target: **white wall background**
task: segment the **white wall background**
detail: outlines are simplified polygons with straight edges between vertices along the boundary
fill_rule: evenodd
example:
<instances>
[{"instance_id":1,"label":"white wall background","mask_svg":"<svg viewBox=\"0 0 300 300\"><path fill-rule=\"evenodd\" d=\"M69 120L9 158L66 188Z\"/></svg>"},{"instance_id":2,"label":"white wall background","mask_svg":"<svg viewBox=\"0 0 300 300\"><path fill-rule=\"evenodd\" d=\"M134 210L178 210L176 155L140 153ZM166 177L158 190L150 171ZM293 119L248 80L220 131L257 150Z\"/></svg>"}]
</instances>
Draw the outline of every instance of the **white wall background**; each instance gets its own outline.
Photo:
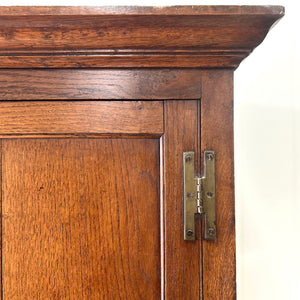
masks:
<instances>
[{"instance_id":1,"label":"white wall background","mask_svg":"<svg viewBox=\"0 0 300 300\"><path fill-rule=\"evenodd\" d=\"M237 284L239 300L300 300L300 130L300 23L299 18L300 2L296 0L271 0L267 3L262 3L258 0L225 1L167 0L111 0L107 2L92 0L7 0L0 5L161 5L198 5L202 4L259 5L263 4L282 5L286 6L286 16L273 28L264 42L241 65L235 73L235 149L236 197L237 255Z\"/></svg>"}]
</instances>

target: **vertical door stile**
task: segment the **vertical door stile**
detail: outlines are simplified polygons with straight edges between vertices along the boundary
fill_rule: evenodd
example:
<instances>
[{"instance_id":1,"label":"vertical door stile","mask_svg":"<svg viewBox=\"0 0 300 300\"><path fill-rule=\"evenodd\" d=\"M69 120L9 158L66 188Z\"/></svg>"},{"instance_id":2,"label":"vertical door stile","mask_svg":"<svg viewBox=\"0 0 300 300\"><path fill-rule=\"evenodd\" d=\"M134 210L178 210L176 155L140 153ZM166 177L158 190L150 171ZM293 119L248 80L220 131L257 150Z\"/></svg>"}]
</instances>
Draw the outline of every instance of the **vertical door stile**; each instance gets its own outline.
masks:
<instances>
[{"instance_id":1,"label":"vertical door stile","mask_svg":"<svg viewBox=\"0 0 300 300\"><path fill-rule=\"evenodd\" d=\"M164 118L165 132L163 141L164 151L164 170L165 204L165 287L165 295L166 299L201 299L202 292L201 259L201 239L199 238L194 242L185 242L183 236L184 232L183 205L183 172L182 153L185 151L196 151L198 157L197 162L199 163L199 112L199 100L185 100L187 101L174 100L164 102ZM197 237L200 237L200 226L196 226Z\"/></svg>"}]
</instances>

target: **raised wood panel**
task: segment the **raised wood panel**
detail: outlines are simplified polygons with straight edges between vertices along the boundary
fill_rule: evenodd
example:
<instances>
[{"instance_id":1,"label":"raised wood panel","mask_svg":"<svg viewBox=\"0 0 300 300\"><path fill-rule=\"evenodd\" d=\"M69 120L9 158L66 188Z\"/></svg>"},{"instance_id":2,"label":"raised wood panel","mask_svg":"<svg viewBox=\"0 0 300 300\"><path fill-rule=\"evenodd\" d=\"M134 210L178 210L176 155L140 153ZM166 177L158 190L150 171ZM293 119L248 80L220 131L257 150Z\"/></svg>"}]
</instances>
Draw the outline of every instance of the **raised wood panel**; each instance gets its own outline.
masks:
<instances>
[{"instance_id":1,"label":"raised wood panel","mask_svg":"<svg viewBox=\"0 0 300 300\"><path fill-rule=\"evenodd\" d=\"M26 299L160 299L160 259L159 140L155 139L132 140L120 139L16 139L2 141L2 198L3 250L3 299L17 300Z\"/></svg>"},{"instance_id":2,"label":"raised wood panel","mask_svg":"<svg viewBox=\"0 0 300 300\"><path fill-rule=\"evenodd\" d=\"M234 162L233 139L233 72L229 70L223 71L203 71L203 92L201 100L201 150L213 149L216 153L216 205L217 227L217 238L215 242L203 241L203 292L206 299L214 299L218 300L229 299L236 299L236 279L235 244L235 219L234 196Z\"/></svg>"},{"instance_id":3,"label":"raised wood panel","mask_svg":"<svg viewBox=\"0 0 300 300\"><path fill-rule=\"evenodd\" d=\"M29 101L5 102L0 102L0 135L10 135L51 134L75 134L79 135L96 134L144 134L159 135L163 134L163 101L59 101Z\"/></svg>"},{"instance_id":4,"label":"raised wood panel","mask_svg":"<svg viewBox=\"0 0 300 300\"><path fill-rule=\"evenodd\" d=\"M131 99L140 100L157 99L161 100L168 99L199 99L201 94L200 74L200 70L173 70L169 69L161 70L74 70L51 70L0 70L0 100L50 100L85 99L89 100L110 99ZM64 63L62 59L62 68Z\"/></svg>"},{"instance_id":5,"label":"raised wood panel","mask_svg":"<svg viewBox=\"0 0 300 300\"><path fill-rule=\"evenodd\" d=\"M165 119L165 134L162 141L164 152L163 162L164 168L164 200L163 207L165 210L165 228L164 232L165 240L165 278L166 282L165 293L165 299L196 300L202 299L201 268L201 239L199 226L196 234L198 238L195 242L188 242L184 241L183 228L184 221L183 212L183 172L182 155L184 151L195 151L199 158L200 148L200 130L199 132L200 118L199 101L166 101L164 109Z\"/></svg>"}]
</instances>

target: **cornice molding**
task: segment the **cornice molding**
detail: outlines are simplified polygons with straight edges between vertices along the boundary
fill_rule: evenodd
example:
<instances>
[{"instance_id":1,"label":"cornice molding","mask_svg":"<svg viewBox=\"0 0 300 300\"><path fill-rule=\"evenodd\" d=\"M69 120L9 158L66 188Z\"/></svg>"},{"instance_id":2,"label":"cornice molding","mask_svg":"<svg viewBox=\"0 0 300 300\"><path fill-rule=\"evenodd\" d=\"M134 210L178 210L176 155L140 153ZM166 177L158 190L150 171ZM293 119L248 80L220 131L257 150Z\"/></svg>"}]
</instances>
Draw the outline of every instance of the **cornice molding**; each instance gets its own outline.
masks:
<instances>
[{"instance_id":1,"label":"cornice molding","mask_svg":"<svg viewBox=\"0 0 300 300\"><path fill-rule=\"evenodd\" d=\"M148 68L236 68L243 59L258 45L262 42L272 25L284 15L284 7L276 6L177 6L173 7L0 7L0 68Z\"/></svg>"}]
</instances>

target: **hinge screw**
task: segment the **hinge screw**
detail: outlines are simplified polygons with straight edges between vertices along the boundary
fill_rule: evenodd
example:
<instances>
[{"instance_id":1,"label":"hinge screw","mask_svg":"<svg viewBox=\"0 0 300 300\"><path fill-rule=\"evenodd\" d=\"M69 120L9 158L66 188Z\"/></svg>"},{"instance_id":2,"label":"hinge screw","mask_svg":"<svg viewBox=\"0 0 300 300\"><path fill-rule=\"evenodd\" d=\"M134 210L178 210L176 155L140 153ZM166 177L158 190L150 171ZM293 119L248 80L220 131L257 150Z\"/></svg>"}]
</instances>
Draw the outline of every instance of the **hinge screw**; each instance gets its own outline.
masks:
<instances>
[{"instance_id":1,"label":"hinge screw","mask_svg":"<svg viewBox=\"0 0 300 300\"><path fill-rule=\"evenodd\" d=\"M193 235L193 231L191 230L187 230L186 235L188 236L192 236Z\"/></svg>"},{"instance_id":2,"label":"hinge screw","mask_svg":"<svg viewBox=\"0 0 300 300\"><path fill-rule=\"evenodd\" d=\"M214 156L212 153L208 153L207 156L208 161L209 160L213 160Z\"/></svg>"},{"instance_id":3,"label":"hinge screw","mask_svg":"<svg viewBox=\"0 0 300 300\"><path fill-rule=\"evenodd\" d=\"M207 197L212 198L213 194L213 192L209 191L207 193Z\"/></svg>"},{"instance_id":4,"label":"hinge screw","mask_svg":"<svg viewBox=\"0 0 300 300\"><path fill-rule=\"evenodd\" d=\"M215 229L211 227L211 228L208 229L209 236L210 235L212 235L210 236L215 235Z\"/></svg>"},{"instance_id":5,"label":"hinge screw","mask_svg":"<svg viewBox=\"0 0 300 300\"><path fill-rule=\"evenodd\" d=\"M191 155L187 155L185 158L185 162L190 162L192 159Z\"/></svg>"}]
</instances>

